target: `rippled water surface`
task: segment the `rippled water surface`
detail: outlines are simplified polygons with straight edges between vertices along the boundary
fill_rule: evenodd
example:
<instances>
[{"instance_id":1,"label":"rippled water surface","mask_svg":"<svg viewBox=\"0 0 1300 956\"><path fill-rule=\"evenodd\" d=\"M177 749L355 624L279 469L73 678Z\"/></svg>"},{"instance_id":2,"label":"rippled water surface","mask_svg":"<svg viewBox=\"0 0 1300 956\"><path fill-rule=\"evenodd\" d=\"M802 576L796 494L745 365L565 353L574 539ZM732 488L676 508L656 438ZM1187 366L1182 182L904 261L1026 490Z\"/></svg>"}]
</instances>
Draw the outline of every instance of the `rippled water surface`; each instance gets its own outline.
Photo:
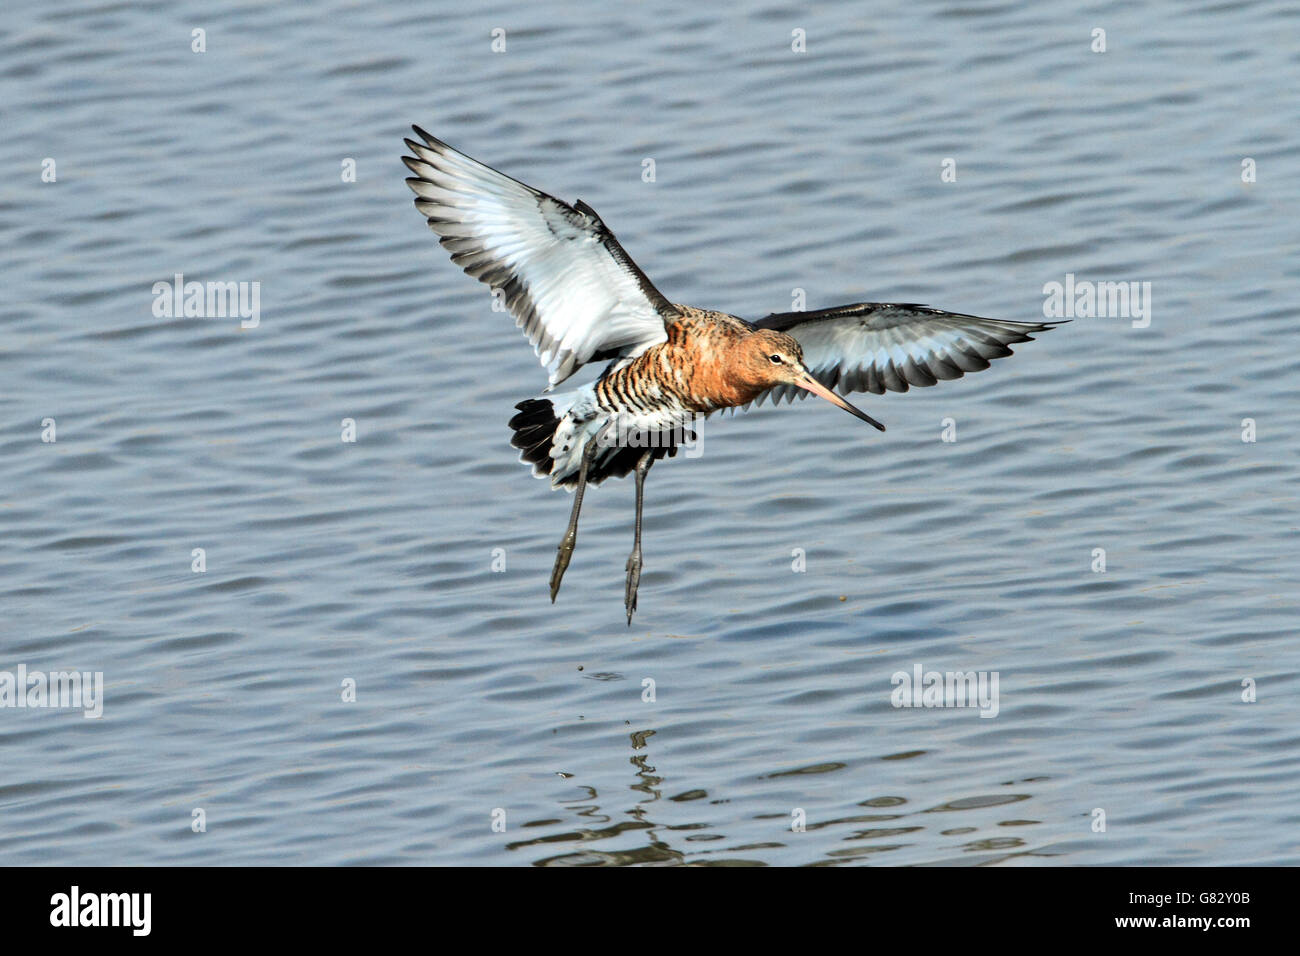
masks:
<instances>
[{"instance_id":1,"label":"rippled water surface","mask_svg":"<svg viewBox=\"0 0 1300 956\"><path fill-rule=\"evenodd\" d=\"M960 3L756 5L723 13L694 3L543 3L481 5L49 3L0 23L0 223L5 257L0 346L0 669L103 671L104 713L0 708L0 863L221 864L1244 864L1300 862L1300 657L1296 636L1300 89L1300 13L1293 4ZM977 376L860 403L890 427L885 436L815 400L709 420L700 457L661 464L648 478L642 606L630 629L622 619L623 564L631 542L632 484L612 481L589 493L577 552L556 605L546 583L570 502L519 465L504 423L546 380L522 337L439 247L413 207L399 158L411 122L545 190L592 204L670 298L757 318L806 293L808 309L865 299L907 301L1019 320L1042 318L1045 283L1078 280L1151 282L1150 327L1119 317L1079 318ZM260 282L260 321L155 316L153 286L180 273L195 281ZM999 711L892 707L893 674L922 670L997 672Z\"/></svg>"}]
</instances>

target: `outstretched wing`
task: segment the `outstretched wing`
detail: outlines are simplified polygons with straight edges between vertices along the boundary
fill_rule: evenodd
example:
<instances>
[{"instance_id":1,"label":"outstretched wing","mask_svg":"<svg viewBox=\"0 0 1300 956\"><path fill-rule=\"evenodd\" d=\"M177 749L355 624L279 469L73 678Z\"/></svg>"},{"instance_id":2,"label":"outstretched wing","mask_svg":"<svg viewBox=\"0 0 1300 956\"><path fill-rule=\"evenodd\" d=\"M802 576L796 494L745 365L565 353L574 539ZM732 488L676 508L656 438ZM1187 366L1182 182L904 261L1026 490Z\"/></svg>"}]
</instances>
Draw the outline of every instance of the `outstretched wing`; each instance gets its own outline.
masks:
<instances>
[{"instance_id":1,"label":"outstretched wing","mask_svg":"<svg viewBox=\"0 0 1300 956\"><path fill-rule=\"evenodd\" d=\"M1060 322L1026 323L950 313L915 304L860 303L816 311L773 314L753 324L757 327L786 332L800 343L807 367L822 384L843 393L867 391L882 395L886 390L905 392L912 386L929 386L987 368L992 360L1014 354L1008 345L1032 340L1032 334L1048 331ZM769 397L775 402L808 395L804 389L780 385L758 397L758 403Z\"/></svg>"},{"instance_id":2,"label":"outstretched wing","mask_svg":"<svg viewBox=\"0 0 1300 956\"><path fill-rule=\"evenodd\" d=\"M679 311L658 292L591 208L580 201L573 206L525 185L458 152L415 126L414 130L423 141L404 140L413 155L402 159L415 176L405 180L417 196L415 203L455 262L473 277L501 291L504 302L533 345L553 387L574 373L583 363L635 353L666 338L665 321L677 318Z\"/></svg>"}]
</instances>

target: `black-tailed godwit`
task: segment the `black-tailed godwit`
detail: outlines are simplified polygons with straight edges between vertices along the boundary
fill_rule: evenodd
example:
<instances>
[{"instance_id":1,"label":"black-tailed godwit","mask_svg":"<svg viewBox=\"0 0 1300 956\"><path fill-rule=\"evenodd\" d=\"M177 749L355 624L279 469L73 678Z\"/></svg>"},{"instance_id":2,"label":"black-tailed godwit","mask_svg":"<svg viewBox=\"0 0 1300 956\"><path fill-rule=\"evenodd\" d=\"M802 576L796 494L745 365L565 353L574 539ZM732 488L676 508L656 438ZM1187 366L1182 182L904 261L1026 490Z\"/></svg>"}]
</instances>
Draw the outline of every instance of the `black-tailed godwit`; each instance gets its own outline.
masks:
<instances>
[{"instance_id":1,"label":"black-tailed godwit","mask_svg":"<svg viewBox=\"0 0 1300 956\"><path fill-rule=\"evenodd\" d=\"M951 313L912 304L861 303L807 312L776 313L752 323L732 315L671 303L655 288L592 208L579 200L571 205L483 165L415 127L421 141L404 140L413 154L402 159L415 175L406 181L417 195L415 204L458 266L493 289L525 332L549 375L548 397L523 401L509 424L513 443L537 476L574 491L572 511L549 582L553 603L575 547L578 518L586 485L635 472L636 517L633 549L626 565L625 608L630 626L642 568L641 534L644 482L653 461L675 453L697 418L721 409L814 393L884 432L884 426L833 391L901 392L987 368L991 360L1013 354L1010 346L1060 323L1025 323ZM564 393L550 391L588 362L609 362L596 381Z\"/></svg>"}]
</instances>

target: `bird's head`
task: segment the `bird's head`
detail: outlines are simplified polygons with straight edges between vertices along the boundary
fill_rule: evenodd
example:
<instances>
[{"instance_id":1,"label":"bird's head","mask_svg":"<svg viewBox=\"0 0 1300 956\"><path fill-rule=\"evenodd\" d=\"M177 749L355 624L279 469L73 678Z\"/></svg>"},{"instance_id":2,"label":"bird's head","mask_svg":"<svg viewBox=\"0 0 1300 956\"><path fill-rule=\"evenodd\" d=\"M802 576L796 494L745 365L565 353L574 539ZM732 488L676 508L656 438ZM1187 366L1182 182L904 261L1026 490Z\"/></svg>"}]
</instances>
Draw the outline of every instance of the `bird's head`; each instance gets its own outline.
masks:
<instances>
[{"instance_id":1,"label":"bird's head","mask_svg":"<svg viewBox=\"0 0 1300 956\"><path fill-rule=\"evenodd\" d=\"M884 432L884 426L857 408L817 380L806 367L801 346L792 336L776 330L758 329L744 338L740 346L741 354L735 368L747 384L762 391L780 385L789 385L804 389L826 400Z\"/></svg>"}]
</instances>

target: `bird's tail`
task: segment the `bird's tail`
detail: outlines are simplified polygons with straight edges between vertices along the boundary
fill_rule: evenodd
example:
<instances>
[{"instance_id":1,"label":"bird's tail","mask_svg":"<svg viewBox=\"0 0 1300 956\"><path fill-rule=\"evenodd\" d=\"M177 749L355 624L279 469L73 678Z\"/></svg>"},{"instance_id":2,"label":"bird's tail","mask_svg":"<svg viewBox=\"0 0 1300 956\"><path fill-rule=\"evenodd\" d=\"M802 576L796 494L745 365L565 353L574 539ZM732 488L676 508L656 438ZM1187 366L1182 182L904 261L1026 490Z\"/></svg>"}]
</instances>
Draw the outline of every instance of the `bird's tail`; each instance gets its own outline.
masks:
<instances>
[{"instance_id":1,"label":"bird's tail","mask_svg":"<svg viewBox=\"0 0 1300 956\"><path fill-rule=\"evenodd\" d=\"M554 436L560 420L555 411L554 403L548 399L528 399L515 406L519 413L507 423L514 432L511 439L512 446L521 449L520 460L533 465L533 474L538 477L550 476L554 462L551 453Z\"/></svg>"},{"instance_id":2,"label":"bird's tail","mask_svg":"<svg viewBox=\"0 0 1300 956\"><path fill-rule=\"evenodd\" d=\"M556 394L544 399L528 399L515 406L518 412L508 423L513 432L510 444L521 450L520 460L533 466L535 477L550 477L552 487L572 490L577 484L583 450L589 442L598 440L597 435L609 420L609 415L582 415L576 420L568 413L587 396L579 391ZM593 460L588 475L588 483L595 485L610 477L623 477L633 470L644 451L645 447L610 444L601 448ZM665 432L653 444L654 459L677 454L673 434Z\"/></svg>"}]
</instances>

